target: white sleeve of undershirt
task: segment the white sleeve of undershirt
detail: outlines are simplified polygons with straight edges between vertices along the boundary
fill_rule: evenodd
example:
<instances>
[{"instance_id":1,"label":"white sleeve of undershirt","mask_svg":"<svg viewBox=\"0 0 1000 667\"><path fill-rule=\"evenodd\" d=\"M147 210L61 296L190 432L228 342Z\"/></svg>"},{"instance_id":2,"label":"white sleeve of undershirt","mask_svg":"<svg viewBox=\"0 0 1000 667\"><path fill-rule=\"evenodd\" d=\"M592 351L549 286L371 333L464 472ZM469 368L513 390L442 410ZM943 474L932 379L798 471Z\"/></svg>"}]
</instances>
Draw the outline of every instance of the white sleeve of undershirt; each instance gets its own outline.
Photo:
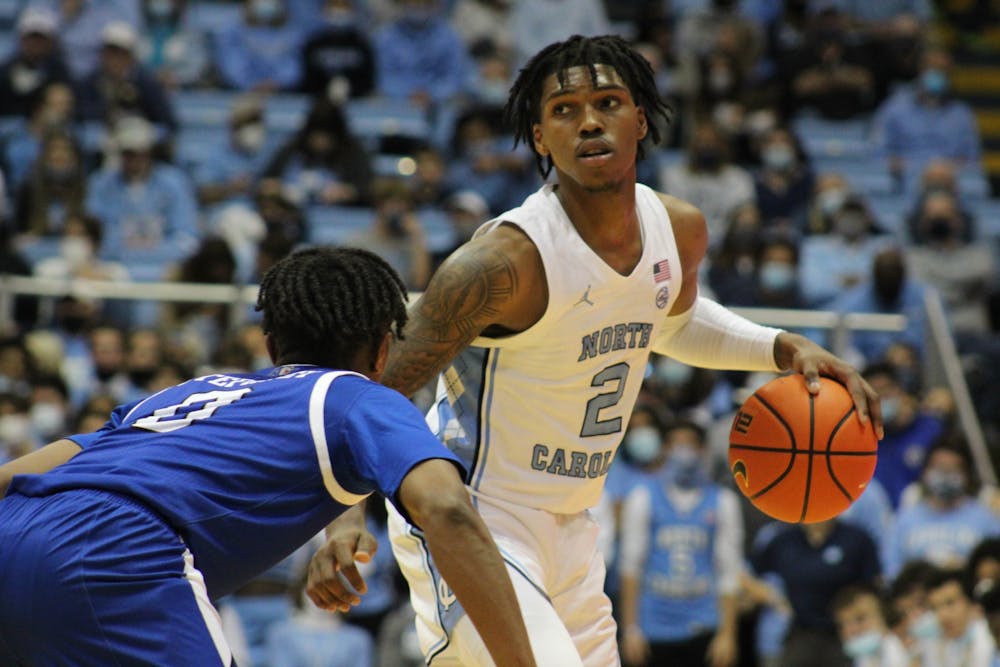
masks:
<instances>
[{"instance_id":1,"label":"white sleeve of undershirt","mask_svg":"<svg viewBox=\"0 0 1000 667\"><path fill-rule=\"evenodd\" d=\"M639 577L645 564L648 554L650 542L650 529L651 497L648 489L640 485L633 489L624 500L621 516L620 539L620 562L619 567L621 575Z\"/></svg>"},{"instance_id":2,"label":"white sleeve of undershirt","mask_svg":"<svg viewBox=\"0 0 1000 667\"><path fill-rule=\"evenodd\" d=\"M740 505L735 493L728 489L722 487L719 491L718 518L718 528L714 548L714 557L715 571L717 575L718 591L720 595L735 594L739 587L740 576L743 566L743 526Z\"/></svg>"}]
</instances>

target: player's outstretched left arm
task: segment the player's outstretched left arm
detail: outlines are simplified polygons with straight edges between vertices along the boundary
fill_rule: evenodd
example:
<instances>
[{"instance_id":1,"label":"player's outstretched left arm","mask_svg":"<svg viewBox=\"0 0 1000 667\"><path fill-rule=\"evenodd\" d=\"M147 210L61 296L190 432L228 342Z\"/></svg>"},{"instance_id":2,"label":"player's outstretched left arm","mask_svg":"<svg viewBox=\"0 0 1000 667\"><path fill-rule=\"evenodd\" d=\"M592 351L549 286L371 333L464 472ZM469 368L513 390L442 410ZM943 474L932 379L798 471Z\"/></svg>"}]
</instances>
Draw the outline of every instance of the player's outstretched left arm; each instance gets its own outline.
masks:
<instances>
[{"instance_id":1,"label":"player's outstretched left arm","mask_svg":"<svg viewBox=\"0 0 1000 667\"><path fill-rule=\"evenodd\" d=\"M819 376L827 376L843 384L850 393L862 422L872 421L879 439L884 435L878 395L852 366L803 336L761 326L739 316L713 301L698 295L698 272L707 248L707 232L704 217L698 209L683 201L667 195L659 195L669 214L681 262L683 275L681 290L672 307L662 331L652 343L653 350L693 366L729 370L792 370L804 375L810 392L817 393L820 389Z\"/></svg>"},{"instance_id":2,"label":"player's outstretched left arm","mask_svg":"<svg viewBox=\"0 0 1000 667\"><path fill-rule=\"evenodd\" d=\"M0 466L0 499L5 495L11 481L15 475L44 473L68 461L74 456L81 451L81 447L71 440L63 439L49 444L42 448L32 452Z\"/></svg>"},{"instance_id":3,"label":"player's outstretched left arm","mask_svg":"<svg viewBox=\"0 0 1000 667\"><path fill-rule=\"evenodd\" d=\"M454 465L446 460L432 459L416 465L404 479L398 493L399 500L414 522L423 532L435 564L472 621L498 667L536 665L521 611L505 565L487 528L473 506L468 493Z\"/></svg>"}]
</instances>

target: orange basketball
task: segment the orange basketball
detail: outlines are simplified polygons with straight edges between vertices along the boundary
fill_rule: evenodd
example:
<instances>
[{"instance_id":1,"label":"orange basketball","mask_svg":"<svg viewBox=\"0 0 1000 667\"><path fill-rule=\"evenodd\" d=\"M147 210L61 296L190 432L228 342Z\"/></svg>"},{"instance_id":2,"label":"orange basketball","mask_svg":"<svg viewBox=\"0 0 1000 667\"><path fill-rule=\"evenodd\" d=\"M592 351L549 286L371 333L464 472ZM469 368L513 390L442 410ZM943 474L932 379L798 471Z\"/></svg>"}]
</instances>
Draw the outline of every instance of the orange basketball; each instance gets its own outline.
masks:
<instances>
[{"instance_id":1,"label":"orange basketball","mask_svg":"<svg viewBox=\"0 0 1000 667\"><path fill-rule=\"evenodd\" d=\"M877 439L870 423L861 424L848 391L835 380L821 378L821 391L815 396L808 393L803 375L795 374L780 377L765 384L744 402L734 419L730 434L729 463L738 488L758 508L771 517L788 522L814 523L832 518L844 511L859 497L874 473L877 457Z\"/></svg>"}]
</instances>

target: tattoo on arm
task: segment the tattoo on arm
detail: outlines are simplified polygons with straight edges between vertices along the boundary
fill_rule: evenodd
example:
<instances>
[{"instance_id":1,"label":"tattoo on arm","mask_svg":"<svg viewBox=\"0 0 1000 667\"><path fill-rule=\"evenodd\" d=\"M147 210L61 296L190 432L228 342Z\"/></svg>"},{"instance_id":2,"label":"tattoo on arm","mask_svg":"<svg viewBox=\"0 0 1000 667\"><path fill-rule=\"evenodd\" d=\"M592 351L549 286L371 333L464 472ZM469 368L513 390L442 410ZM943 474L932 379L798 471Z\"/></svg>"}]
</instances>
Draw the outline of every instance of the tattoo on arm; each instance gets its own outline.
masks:
<instances>
[{"instance_id":1,"label":"tattoo on arm","mask_svg":"<svg viewBox=\"0 0 1000 667\"><path fill-rule=\"evenodd\" d=\"M460 256L454 256L435 274L423 296L411 307L410 318L404 333L405 338L393 345L382 383L410 396L428 382L490 324L504 324L498 320L516 293L518 278L513 260L499 249L483 246L466 248Z\"/></svg>"}]
</instances>

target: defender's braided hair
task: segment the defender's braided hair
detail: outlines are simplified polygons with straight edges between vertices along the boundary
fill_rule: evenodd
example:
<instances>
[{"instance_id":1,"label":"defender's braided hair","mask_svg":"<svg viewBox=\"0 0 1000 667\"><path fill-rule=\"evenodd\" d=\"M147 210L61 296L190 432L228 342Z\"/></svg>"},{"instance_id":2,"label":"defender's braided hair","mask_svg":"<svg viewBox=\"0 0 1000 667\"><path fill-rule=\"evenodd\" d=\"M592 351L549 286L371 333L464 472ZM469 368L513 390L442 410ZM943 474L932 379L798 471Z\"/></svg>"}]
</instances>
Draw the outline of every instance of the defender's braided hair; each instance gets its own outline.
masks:
<instances>
[{"instance_id":1,"label":"defender's braided hair","mask_svg":"<svg viewBox=\"0 0 1000 667\"><path fill-rule=\"evenodd\" d=\"M577 66L588 66L593 84L597 84L596 64L610 65L619 75L629 90L636 105L643 108L647 115L649 130L648 135L653 143L659 143L661 137L658 119L668 125L674 115L671 107L659 97L652 69L647 60L637 52L621 37L612 35L593 37L575 35L564 41L551 44L535 55L520 72L511 89L509 98L504 110L505 122L514 129L515 147L521 142L531 146L536 155L538 168L543 177L547 177L553 165L550 157L545 159L534 148L533 125L541 120L541 96L543 83L548 76L556 74L561 85L565 85L565 70ZM638 159L645 155L641 142L638 147Z\"/></svg>"},{"instance_id":2,"label":"defender's braided hair","mask_svg":"<svg viewBox=\"0 0 1000 667\"><path fill-rule=\"evenodd\" d=\"M366 250L351 248L313 247L290 254L275 264L266 274L261 282L256 309L263 312L262 329L273 336L279 363L308 363L335 368L349 368L358 349L368 346L374 352L390 329L400 340L407 318L406 308L407 290L397 273L385 260Z\"/></svg>"}]
</instances>

